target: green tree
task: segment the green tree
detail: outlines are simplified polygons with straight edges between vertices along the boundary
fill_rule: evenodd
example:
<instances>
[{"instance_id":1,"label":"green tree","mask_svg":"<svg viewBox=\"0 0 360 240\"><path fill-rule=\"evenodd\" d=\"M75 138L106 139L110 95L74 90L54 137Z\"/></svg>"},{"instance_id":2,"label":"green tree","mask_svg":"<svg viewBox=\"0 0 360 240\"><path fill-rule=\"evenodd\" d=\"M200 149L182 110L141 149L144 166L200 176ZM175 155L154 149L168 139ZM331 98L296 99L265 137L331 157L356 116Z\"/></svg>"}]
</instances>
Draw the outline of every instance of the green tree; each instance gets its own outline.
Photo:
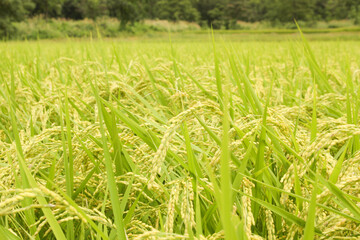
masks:
<instances>
[{"instance_id":1,"label":"green tree","mask_svg":"<svg viewBox=\"0 0 360 240\"><path fill-rule=\"evenodd\" d=\"M10 22L23 20L27 15L34 7L33 1L29 0L0 0L0 36L6 36L10 34L14 29L11 23Z\"/></svg>"},{"instance_id":2,"label":"green tree","mask_svg":"<svg viewBox=\"0 0 360 240\"><path fill-rule=\"evenodd\" d=\"M200 16L199 13L190 0L161 0L157 2L156 7L157 11L156 12L156 16L161 19L165 19L173 21L184 20L192 22L198 21Z\"/></svg>"},{"instance_id":3,"label":"green tree","mask_svg":"<svg viewBox=\"0 0 360 240\"><path fill-rule=\"evenodd\" d=\"M327 20L334 19L345 19L348 15L346 3L348 1L344 0L328 0L326 6L327 12L331 13L327 16L331 18Z\"/></svg>"},{"instance_id":4,"label":"green tree","mask_svg":"<svg viewBox=\"0 0 360 240\"><path fill-rule=\"evenodd\" d=\"M85 12L82 5L81 0L67 0L63 3L62 8L62 16L68 19L74 19L76 20L83 19L85 14L83 13Z\"/></svg>"},{"instance_id":5,"label":"green tree","mask_svg":"<svg viewBox=\"0 0 360 240\"><path fill-rule=\"evenodd\" d=\"M328 0L326 6L327 12L329 13L328 18L328 20L333 19L351 19L355 20L356 23L360 9L360 1L358 0Z\"/></svg>"},{"instance_id":6,"label":"green tree","mask_svg":"<svg viewBox=\"0 0 360 240\"><path fill-rule=\"evenodd\" d=\"M230 0L227 6L227 11L231 17L233 19L240 20L248 22L252 22L264 20L264 18L266 14L266 4L261 0Z\"/></svg>"},{"instance_id":7,"label":"green tree","mask_svg":"<svg viewBox=\"0 0 360 240\"><path fill-rule=\"evenodd\" d=\"M63 3L64 3L64 0L33 0L34 4L35 2L35 7L33 11L32 10L32 15L37 15L42 14L46 17L45 18L57 17L61 15Z\"/></svg>"},{"instance_id":8,"label":"green tree","mask_svg":"<svg viewBox=\"0 0 360 240\"><path fill-rule=\"evenodd\" d=\"M326 7L327 5L328 0L315 0L314 9L314 13L316 20L326 20L328 17L329 13Z\"/></svg>"},{"instance_id":9,"label":"green tree","mask_svg":"<svg viewBox=\"0 0 360 240\"><path fill-rule=\"evenodd\" d=\"M86 18L95 19L100 16L108 15L107 1L105 0L66 0L63 5L62 8L62 14L65 18L76 19L81 19Z\"/></svg>"},{"instance_id":10,"label":"green tree","mask_svg":"<svg viewBox=\"0 0 360 240\"><path fill-rule=\"evenodd\" d=\"M313 20L314 14L315 0L278 0L272 1L274 0L268 0L266 3L267 12L266 14L266 18L273 21L290 22L296 19L296 20L309 21Z\"/></svg>"},{"instance_id":11,"label":"green tree","mask_svg":"<svg viewBox=\"0 0 360 240\"><path fill-rule=\"evenodd\" d=\"M95 19L100 16L108 15L107 1L105 0L81 0L81 5L84 6L83 9L84 17L88 18Z\"/></svg>"},{"instance_id":12,"label":"green tree","mask_svg":"<svg viewBox=\"0 0 360 240\"><path fill-rule=\"evenodd\" d=\"M115 17L117 17L120 21L120 29L124 29L128 23L132 23L133 24L135 22L143 19L145 15L145 10L144 6L146 2L142 0L108 0L108 7L110 16Z\"/></svg>"},{"instance_id":13,"label":"green tree","mask_svg":"<svg viewBox=\"0 0 360 240\"><path fill-rule=\"evenodd\" d=\"M146 0L146 3L144 5L144 17L149 19L153 19L158 18L157 13L157 2L160 0Z\"/></svg>"},{"instance_id":14,"label":"green tree","mask_svg":"<svg viewBox=\"0 0 360 240\"><path fill-rule=\"evenodd\" d=\"M212 26L215 28L220 28L223 24L225 13L225 7L229 1L225 0L218 0L220 1L214 0L198 0L197 4L197 8L200 14L201 18L201 20L206 22L208 26Z\"/></svg>"}]
</instances>

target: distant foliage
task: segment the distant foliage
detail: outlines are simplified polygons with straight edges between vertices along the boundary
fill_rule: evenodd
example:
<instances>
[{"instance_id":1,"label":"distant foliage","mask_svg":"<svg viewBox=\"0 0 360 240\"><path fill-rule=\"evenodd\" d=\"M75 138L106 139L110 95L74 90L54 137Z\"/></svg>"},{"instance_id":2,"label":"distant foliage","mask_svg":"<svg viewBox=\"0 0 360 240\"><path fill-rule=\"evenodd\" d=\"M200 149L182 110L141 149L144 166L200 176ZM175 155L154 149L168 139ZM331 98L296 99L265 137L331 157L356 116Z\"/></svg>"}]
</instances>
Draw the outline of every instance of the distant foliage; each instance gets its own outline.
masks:
<instances>
[{"instance_id":1,"label":"distant foliage","mask_svg":"<svg viewBox=\"0 0 360 240\"><path fill-rule=\"evenodd\" d=\"M14 30L10 22L23 20L27 15L34 7L35 6L33 1L31 0L0 0L0 36L7 36Z\"/></svg>"},{"instance_id":2,"label":"distant foliage","mask_svg":"<svg viewBox=\"0 0 360 240\"><path fill-rule=\"evenodd\" d=\"M144 9L144 4L147 3L143 0L130 0L132 1L124 0L107 0L108 2L108 6L109 12L111 17L117 17L120 21L121 28L124 29L125 27L128 23L132 23L132 24L136 21L142 20L145 16Z\"/></svg>"},{"instance_id":3,"label":"distant foliage","mask_svg":"<svg viewBox=\"0 0 360 240\"><path fill-rule=\"evenodd\" d=\"M360 24L360 0L0 0L0 35L10 34L13 28L10 22L19 21L31 17L41 16L46 19L53 18L64 18L73 20L90 19L96 20L97 18L106 16L115 17L120 20L120 29L126 29L127 25L147 19L157 19L173 21L184 21L195 22L206 28L211 27L215 29L238 29L237 21L250 22L259 22L264 21L272 23L275 27L281 24L291 23L295 20L310 23L314 23L318 21L326 21L347 19L353 21L354 24Z\"/></svg>"},{"instance_id":4,"label":"distant foliage","mask_svg":"<svg viewBox=\"0 0 360 240\"><path fill-rule=\"evenodd\" d=\"M57 17L61 16L61 12L63 4L64 4L64 0L32 0L35 5L35 7L32 12L32 16L33 15L43 14L46 18L49 17Z\"/></svg>"},{"instance_id":5,"label":"distant foliage","mask_svg":"<svg viewBox=\"0 0 360 240\"><path fill-rule=\"evenodd\" d=\"M173 21L186 20L184 21L194 22L198 21L200 17L199 13L195 7L191 0L185 0L181 1L175 0L159 0L156 4L156 16L161 19L165 19Z\"/></svg>"}]
</instances>

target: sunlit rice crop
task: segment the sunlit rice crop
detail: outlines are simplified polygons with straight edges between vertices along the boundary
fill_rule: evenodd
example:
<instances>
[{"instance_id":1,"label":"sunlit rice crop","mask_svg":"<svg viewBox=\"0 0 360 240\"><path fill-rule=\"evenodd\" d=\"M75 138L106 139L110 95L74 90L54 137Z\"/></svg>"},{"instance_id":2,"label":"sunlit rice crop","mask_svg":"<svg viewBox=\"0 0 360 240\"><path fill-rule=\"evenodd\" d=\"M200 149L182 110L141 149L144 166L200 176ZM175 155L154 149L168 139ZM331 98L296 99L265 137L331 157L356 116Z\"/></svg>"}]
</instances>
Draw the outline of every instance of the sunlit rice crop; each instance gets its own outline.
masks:
<instances>
[{"instance_id":1,"label":"sunlit rice crop","mask_svg":"<svg viewBox=\"0 0 360 240\"><path fill-rule=\"evenodd\" d=\"M293 42L250 42L198 41L152 42L107 40L79 41L0 42L0 239L259 239L344 239L358 239L360 235L360 129L359 125L360 49L358 42L331 41L325 42L308 42L300 39Z\"/></svg>"}]
</instances>

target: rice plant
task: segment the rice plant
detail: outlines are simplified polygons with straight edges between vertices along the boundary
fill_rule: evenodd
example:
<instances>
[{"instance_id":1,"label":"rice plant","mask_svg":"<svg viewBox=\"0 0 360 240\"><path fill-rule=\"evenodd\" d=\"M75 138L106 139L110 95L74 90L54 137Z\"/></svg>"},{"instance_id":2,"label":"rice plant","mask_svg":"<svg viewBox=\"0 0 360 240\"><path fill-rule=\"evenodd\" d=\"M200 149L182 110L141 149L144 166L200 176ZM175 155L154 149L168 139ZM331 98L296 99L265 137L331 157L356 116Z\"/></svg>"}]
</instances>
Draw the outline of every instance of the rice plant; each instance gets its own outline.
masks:
<instances>
[{"instance_id":1,"label":"rice plant","mask_svg":"<svg viewBox=\"0 0 360 240\"><path fill-rule=\"evenodd\" d=\"M358 42L345 41L307 42L305 38L294 41L270 42L251 42L223 41L216 36L214 40L163 41L77 40L25 42L0 42L0 239L212 239L358 239L360 235L360 149L359 134L360 48Z\"/></svg>"}]
</instances>

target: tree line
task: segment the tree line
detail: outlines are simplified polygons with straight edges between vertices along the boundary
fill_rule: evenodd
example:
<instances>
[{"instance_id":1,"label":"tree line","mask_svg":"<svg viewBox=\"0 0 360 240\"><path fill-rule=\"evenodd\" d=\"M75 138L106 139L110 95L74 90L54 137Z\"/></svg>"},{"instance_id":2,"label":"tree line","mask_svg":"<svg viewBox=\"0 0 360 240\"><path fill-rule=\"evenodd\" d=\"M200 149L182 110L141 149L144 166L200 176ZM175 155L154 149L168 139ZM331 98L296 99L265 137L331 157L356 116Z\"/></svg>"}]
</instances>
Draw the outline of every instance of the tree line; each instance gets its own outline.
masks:
<instances>
[{"instance_id":1,"label":"tree line","mask_svg":"<svg viewBox=\"0 0 360 240\"><path fill-rule=\"evenodd\" d=\"M211 26L214 28L223 28L230 29L239 20L248 22L267 21L280 23L293 21L295 19L299 21L324 21L344 19L353 19L357 25L360 23L360 0L0 0L0 30L5 31L12 21L20 21L30 17L34 17L40 15L46 18L61 18L77 20L87 18L94 19L105 16L115 17L120 20L120 27L124 28L129 24L146 19L164 19L172 21L176 21L183 20L193 22L197 22L202 26Z\"/></svg>"}]
</instances>

